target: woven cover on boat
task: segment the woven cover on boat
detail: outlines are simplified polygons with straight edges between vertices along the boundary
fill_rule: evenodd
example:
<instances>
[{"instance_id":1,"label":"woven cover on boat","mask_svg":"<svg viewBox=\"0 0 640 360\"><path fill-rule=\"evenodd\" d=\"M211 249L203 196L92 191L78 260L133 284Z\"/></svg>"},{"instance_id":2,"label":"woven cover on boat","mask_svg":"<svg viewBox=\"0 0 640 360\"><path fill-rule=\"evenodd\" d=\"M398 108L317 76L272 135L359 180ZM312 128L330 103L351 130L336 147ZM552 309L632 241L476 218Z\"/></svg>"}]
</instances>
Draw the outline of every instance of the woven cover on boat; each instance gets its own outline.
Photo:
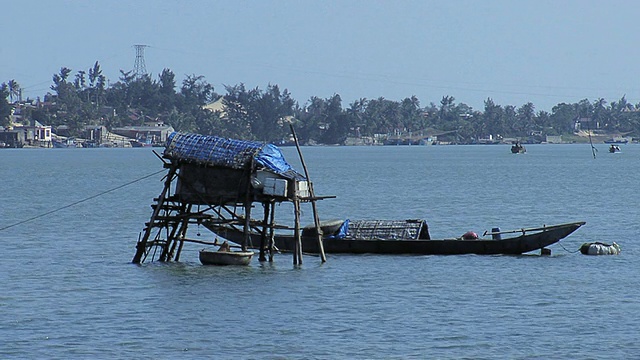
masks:
<instances>
[{"instance_id":1,"label":"woven cover on boat","mask_svg":"<svg viewBox=\"0 0 640 360\"><path fill-rule=\"evenodd\" d=\"M358 220L356 221L350 221L348 228L347 237L362 239L417 239L419 235L424 222L423 220Z\"/></svg>"},{"instance_id":2,"label":"woven cover on boat","mask_svg":"<svg viewBox=\"0 0 640 360\"><path fill-rule=\"evenodd\" d=\"M290 179L305 180L304 176L295 171L286 161L280 149L274 145L251 141L228 139L219 137L188 133L173 132L168 137L164 153L165 157L174 160L202 165L216 166L237 169L244 169L253 159L256 165Z\"/></svg>"}]
</instances>

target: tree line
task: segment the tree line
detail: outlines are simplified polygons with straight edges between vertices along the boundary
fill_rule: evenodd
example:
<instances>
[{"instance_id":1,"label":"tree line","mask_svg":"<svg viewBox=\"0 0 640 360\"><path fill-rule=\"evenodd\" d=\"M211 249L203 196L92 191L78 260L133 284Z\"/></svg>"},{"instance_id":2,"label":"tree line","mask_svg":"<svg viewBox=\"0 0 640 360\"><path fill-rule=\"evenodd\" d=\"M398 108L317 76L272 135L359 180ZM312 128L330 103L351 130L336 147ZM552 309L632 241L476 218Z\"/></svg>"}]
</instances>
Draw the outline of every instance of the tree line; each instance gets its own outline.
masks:
<instances>
[{"instance_id":1,"label":"tree line","mask_svg":"<svg viewBox=\"0 0 640 360\"><path fill-rule=\"evenodd\" d=\"M21 113L25 121L36 120L55 128L65 124L72 133L79 134L86 125L103 125L110 129L119 126L143 125L145 119L158 119L180 131L215 135L225 137L278 143L289 138L288 122L293 122L302 143L341 144L349 137L427 135L453 131L463 143L492 136L526 138L534 134L539 136L573 134L577 119L589 119L602 130L636 135L640 133L640 104L630 104L623 96L620 100L609 102L602 98L592 101L585 99L575 103L559 103L550 111L536 111L534 104L529 102L519 106L497 104L489 97L484 102L484 109L476 110L463 103L456 103L454 96L446 95L438 102L422 106L416 95L397 101L382 98L372 99L362 98L344 106L339 93L327 98L311 97L303 106L294 100L290 92L270 83L265 89L246 88L244 84L224 85L224 93L218 94L202 75L188 75L178 87L173 71L165 68L154 80L149 74L138 75L120 70L119 80L109 86L99 63L74 73L66 66L52 76L51 92L46 93L43 100L48 106L25 107ZM14 79L0 85L0 124L8 127L11 110L21 93L20 86ZM216 110L208 109L204 106L218 100L223 105Z\"/></svg>"}]
</instances>

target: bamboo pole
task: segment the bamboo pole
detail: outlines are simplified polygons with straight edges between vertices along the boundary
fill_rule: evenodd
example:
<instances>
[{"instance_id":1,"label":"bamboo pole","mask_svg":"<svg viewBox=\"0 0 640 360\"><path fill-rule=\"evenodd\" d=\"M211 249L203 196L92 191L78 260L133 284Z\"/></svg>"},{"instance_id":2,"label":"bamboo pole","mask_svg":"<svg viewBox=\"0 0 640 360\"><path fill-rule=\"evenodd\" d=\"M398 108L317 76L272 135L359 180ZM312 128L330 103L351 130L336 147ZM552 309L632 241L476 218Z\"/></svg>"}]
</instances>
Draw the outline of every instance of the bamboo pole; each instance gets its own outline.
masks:
<instances>
[{"instance_id":1,"label":"bamboo pole","mask_svg":"<svg viewBox=\"0 0 640 360\"><path fill-rule=\"evenodd\" d=\"M290 122L290 127L294 140L298 154L308 183L309 191L311 198L312 209L314 218L314 224L316 228L317 232L318 244L320 256L323 263L326 262L326 256L324 251L323 240L323 232L321 228L318 214L316 205L316 201L312 183L310 179L309 175L299 144L295 130L292 124Z\"/></svg>"},{"instance_id":2,"label":"bamboo pole","mask_svg":"<svg viewBox=\"0 0 640 360\"><path fill-rule=\"evenodd\" d=\"M485 231L482 236L489 235L505 234L510 233L520 233L524 234L527 232L531 232L556 229L560 227L564 227L568 225L572 225L574 223L570 223L566 224L561 224L548 226L544 226L535 228L524 228L513 230L502 231L494 232Z\"/></svg>"},{"instance_id":3,"label":"bamboo pole","mask_svg":"<svg viewBox=\"0 0 640 360\"><path fill-rule=\"evenodd\" d=\"M201 244L205 245L218 246L222 245L223 244L219 242L218 243L217 238L212 242L213 241L200 240L194 239L184 238L180 241L185 242ZM241 249L241 246L237 245L233 245L228 243L229 248L234 248Z\"/></svg>"},{"instance_id":4,"label":"bamboo pole","mask_svg":"<svg viewBox=\"0 0 640 360\"><path fill-rule=\"evenodd\" d=\"M309 191L312 198L315 198L311 201L312 205L312 209L314 217L314 224L317 230L318 243L321 260L323 263L326 262L326 256L324 251L323 240L323 231L320 225L320 222L317 210L317 207L312 183L308 180Z\"/></svg>"}]
</instances>

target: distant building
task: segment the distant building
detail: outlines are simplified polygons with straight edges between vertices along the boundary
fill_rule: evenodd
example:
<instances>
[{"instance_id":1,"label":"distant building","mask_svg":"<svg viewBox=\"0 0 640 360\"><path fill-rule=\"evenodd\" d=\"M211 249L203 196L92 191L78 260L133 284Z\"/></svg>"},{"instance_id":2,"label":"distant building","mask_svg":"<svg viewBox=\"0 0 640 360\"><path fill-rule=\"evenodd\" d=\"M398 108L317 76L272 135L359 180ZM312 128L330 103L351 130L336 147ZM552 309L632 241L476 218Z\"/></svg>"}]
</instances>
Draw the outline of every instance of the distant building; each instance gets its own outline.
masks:
<instances>
[{"instance_id":1,"label":"distant building","mask_svg":"<svg viewBox=\"0 0 640 360\"><path fill-rule=\"evenodd\" d=\"M549 135L547 135L546 138L546 142L552 144L558 144L563 143L562 136L558 135L553 135L555 136Z\"/></svg>"},{"instance_id":2,"label":"distant building","mask_svg":"<svg viewBox=\"0 0 640 360\"><path fill-rule=\"evenodd\" d=\"M214 112L219 112L224 115L226 111L226 106L224 103L224 97L221 97L216 100L210 103L203 106L202 108L209 111Z\"/></svg>"},{"instance_id":3,"label":"distant building","mask_svg":"<svg viewBox=\"0 0 640 360\"><path fill-rule=\"evenodd\" d=\"M54 130L54 132L56 135L66 137L71 136L71 130L69 126L65 125L58 125Z\"/></svg>"},{"instance_id":4,"label":"distant building","mask_svg":"<svg viewBox=\"0 0 640 360\"><path fill-rule=\"evenodd\" d=\"M109 133L106 127L101 125L86 125L83 130L81 136L89 141L94 142L100 144L106 141Z\"/></svg>"},{"instance_id":5,"label":"distant building","mask_svg":"<svg viewBox=\"0 0 640 360\"><path fill-rule=\"evenodd\" d=\"M574 130L577 131L586 130L596 130L600 128L600 126L599 122L594 120L591 118L585 117L587 118L577 118L574 122Z\"/></svg>"},{"instance_id":6,"label":"distant building","mask_svg":"<svg viewBox=\"0 0 640 360\"><path fill-rule=\"evenodd\" d=\"M24 139L24 132L20 130L6 130L0 132L0 142L3 147L15 148L19 148L23 147L25 142Z\"/></svg>"},{"instance_id":7,"label":"distant building","mask_svg":"<svg viewBox=\"0 0 640 360\"><path fill-rule=\"evenodd\" d=\"M52 139L52 130L51 126L47 125L43 125L36 120L32 120L30 125L24 126L15 126L13 131L19 131L23 133L22 140L23 144L33 146L37 146L50 147Z\"/></svg>"},{"instance_id":8,"label":"distant building","mask_svg":"<svg viewBox=\"0 0 640 360\"><path fill-rule=\"evenodd\" d=\"M113 128L112 132L118 135L124 136L129 138L152 143L162 143L166 142L168 135L175 131L171 125L150 126L144 125L146 126L130 126Z\"/></svg>"}]
</instances>

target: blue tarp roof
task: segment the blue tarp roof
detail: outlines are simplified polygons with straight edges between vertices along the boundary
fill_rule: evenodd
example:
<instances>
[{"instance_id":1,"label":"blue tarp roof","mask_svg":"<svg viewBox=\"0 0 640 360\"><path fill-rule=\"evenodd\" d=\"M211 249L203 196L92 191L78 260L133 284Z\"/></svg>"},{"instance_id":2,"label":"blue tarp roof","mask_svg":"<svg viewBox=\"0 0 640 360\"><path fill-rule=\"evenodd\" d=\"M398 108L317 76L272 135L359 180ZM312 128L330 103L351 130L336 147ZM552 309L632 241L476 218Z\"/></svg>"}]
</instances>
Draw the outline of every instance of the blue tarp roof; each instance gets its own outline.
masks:
<instances>
[{"instance_id":1,"label":"blue tarp roof","mask_svg":"<svg viewBox=\"0 0 640 360\"><path fill-rule=\"evenodd\" d=\"M251 141L229 139L198 134L174 132L168 137L164 152L164 156L170 159L203 165L218 166L236 169L244 169L254 158L256 165L290 179L302 180L306 178L297 172L288 164L279 148L274 145Z\"/></svg>"}]
</instances>

